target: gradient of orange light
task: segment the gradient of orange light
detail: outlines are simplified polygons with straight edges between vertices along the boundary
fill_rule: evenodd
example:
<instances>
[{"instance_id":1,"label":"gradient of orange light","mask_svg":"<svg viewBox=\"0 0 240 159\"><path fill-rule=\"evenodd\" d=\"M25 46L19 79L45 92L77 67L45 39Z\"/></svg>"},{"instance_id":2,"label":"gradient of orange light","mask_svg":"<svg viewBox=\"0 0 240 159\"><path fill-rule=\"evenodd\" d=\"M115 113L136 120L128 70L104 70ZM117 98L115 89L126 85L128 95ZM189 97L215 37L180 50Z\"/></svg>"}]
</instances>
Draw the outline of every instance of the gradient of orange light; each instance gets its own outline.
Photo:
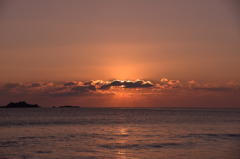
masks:
<instances>
[{"instance_id":1,"label":"gradient of orange light","mask_svg":"<svg viewBox=\"0 0 240 159\"><path fill-rule=\"evenodd\" d=\"M101 55L101 56L105 58L100 59L103 61L103 70L105 70L104 74L108 76L108 78L116 79L129 80L134 80L138 78L142 79L146 78L146 76L148 68L152 67L155 64L148 62L144 61L142 57L149 50L150 46L148 45L130 44L132 45L124 44L108 44L106 45L99 45L95 47ZM145 59L148 58L147 55Z\"/></svg>"}]
</instances>

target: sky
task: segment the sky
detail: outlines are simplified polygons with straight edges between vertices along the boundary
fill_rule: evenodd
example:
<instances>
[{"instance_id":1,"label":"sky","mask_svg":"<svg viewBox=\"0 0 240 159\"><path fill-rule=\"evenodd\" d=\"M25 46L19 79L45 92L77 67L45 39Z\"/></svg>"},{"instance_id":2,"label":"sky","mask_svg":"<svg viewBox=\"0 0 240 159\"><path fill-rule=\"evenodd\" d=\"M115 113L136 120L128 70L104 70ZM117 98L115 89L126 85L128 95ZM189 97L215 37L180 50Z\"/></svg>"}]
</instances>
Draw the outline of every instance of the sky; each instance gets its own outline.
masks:
<instances>
[{"instance_id":1,"label":"sky","mask_svg":"<svg viewBox=\"0 0 240 159\"><path fill-rule=\"evenodd\" d=\"M32 104L38 104L43 107L66 105L76 105L86 107L193 107L216 108L240 108L240 2L236 0L147 0L55 0L48 1L35 0L1 0L0 6L0 105L5 105L11 102L25 101Z\"/></svg>"}]
</instances>

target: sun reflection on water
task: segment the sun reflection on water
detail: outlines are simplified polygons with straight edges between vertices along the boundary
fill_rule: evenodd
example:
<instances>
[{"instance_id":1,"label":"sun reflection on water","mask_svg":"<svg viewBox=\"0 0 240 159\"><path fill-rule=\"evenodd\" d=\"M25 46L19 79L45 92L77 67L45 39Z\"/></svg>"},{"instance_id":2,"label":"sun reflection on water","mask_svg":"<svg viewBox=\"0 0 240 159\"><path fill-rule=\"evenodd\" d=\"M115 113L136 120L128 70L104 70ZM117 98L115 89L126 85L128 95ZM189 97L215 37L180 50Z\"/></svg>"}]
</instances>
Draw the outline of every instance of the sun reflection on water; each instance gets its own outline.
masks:
<instances>
[{"instance_id":1,"label":"sun reflection on water","mask_svg":"<svg viewBox=\"0 0 240 159\"><path fill-rule=\"evenodd\" d=\"M124 150L118 150L117 154L118 154L121 159L125 159L126 157L126 151Z\"/></svg>"},{"instance_id":2,"label":"sun reflection on water","mask_svg":"<svg viewBox=\"0 0 240 159\"><path fill-rule=\"evenodd\" d=\"M127 133L126 129L125 128L121 128L120 131L121 135L126 135Z\"/></svg>"}]
</instances>

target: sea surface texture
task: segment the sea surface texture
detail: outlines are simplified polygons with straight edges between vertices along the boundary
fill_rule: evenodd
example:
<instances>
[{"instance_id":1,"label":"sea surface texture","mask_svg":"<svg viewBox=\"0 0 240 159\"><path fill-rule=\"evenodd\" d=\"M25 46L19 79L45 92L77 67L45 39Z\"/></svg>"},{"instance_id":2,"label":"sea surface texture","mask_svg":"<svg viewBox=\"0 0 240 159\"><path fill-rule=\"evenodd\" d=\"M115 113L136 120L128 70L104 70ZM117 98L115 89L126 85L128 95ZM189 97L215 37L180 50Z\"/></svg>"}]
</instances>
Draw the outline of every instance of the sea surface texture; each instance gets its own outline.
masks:
<instances>
[{"instance_id":1,"label":"sea surface texture","mask_svg":"<svg viewBox=\"0 0 240 159\"><path fill-rule=\"evenodd\" d=\"M122 159L129 158L134 159L175 158L203 159L207 158L216 159L240 159L240 109L199 109L157 108L20 108L16 109L12 108L2 108L0 111L0 159L26 159L31 158L38 159L47 158L52 159L56 158L63 159L61 158L73 159L77 158L84 159L98 159L117 158Z\"/></svg>"}]
</instances>

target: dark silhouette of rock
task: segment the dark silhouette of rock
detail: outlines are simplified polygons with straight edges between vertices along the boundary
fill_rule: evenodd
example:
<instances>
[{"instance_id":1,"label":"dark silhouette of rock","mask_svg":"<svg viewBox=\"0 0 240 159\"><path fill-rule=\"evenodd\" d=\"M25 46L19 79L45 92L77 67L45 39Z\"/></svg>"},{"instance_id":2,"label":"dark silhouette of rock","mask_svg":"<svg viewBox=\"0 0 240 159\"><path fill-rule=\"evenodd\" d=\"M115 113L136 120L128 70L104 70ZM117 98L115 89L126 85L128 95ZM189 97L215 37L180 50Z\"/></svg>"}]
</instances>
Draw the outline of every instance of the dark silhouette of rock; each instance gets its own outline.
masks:
<instances>
[{"instance_id":1,"label":"dark silhouette of rock","mask_svg":"<svg viewBox=\"0 0 240 159\"><path fill-rule=\"evenodd\" d=\"M41 107L36 104L34 105L28 104L24 101L21 101L17 103L10 102L12 103L10 103L6 106L4 107L7 108L39 108Z\"/></svg>"}]
</instances>

